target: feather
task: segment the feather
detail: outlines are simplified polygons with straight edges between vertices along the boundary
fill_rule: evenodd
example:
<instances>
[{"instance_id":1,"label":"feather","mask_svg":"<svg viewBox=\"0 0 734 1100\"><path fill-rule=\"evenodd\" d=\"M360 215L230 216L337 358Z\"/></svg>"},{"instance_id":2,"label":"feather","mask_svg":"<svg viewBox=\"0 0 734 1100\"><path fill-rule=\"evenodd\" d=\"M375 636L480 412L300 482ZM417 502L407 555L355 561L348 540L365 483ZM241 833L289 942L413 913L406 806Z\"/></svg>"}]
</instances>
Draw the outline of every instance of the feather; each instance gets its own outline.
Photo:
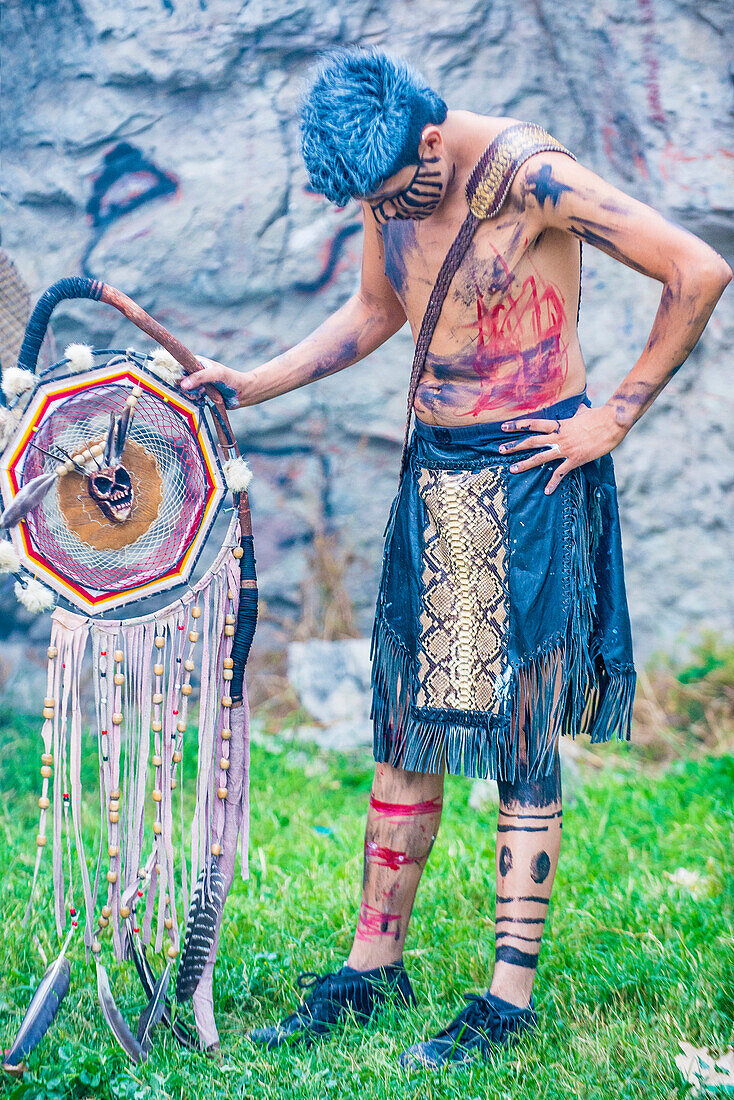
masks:
<instances>
[{"instance_id":1,"label":"feather","mask_svg":"<svg viewBox=\"0 0 734 1100\"><path fill-rule=\"evenodd\" d=\"M128 924L127 931L129 951L142 986L148 999L152 999L157 980L147 958L147 954L140 944L139 938L132 933ZM161 1021L165 1026L169 1027L180 1045L189 1049L200 1050L200 1044L197 1036L184 1024L172 1018L170 1004L167 998L164 998Z\"/></svg>"},{"instance_id":2,"label":"feather","mask_svg":"<svg viewBox=\"0 0 734 1100\"><path fill-rule=\"evenodd\" d=\"M223 468L226 482L229 489L234 492L246 491L252 478L252 472L246 461L241 456L237 456L224 461Z\"/></svg>"},{"instance_id":3,"label":"feather","mask_svg":"<svg viewBox=\"0 0 734 1100\"><path fill-rule=\"evenodd\" d=\"M129 1028L115 1002L112 994L106 969L99 961L95 959L97 968L97 982L98 998L103 1015L122 1050L127 1054L135 1064L147 1058L147 1054Z\"/></svg>"},{"instance_id":4,"label":"feather","mask_svg":"<svg viewBox=\"0 0 734 1100\"><path fill-rule=\"evenodd\" d=\"M0 526L6 529L19 523L29 512L40 504L56 481L58 476L55 470L54 472L42 474L32 479L22 487L11 503L5 510L0 518Z\"/></svg>"},{"instance_id":5,"label":"feather","mask_svg":"<svg viewBox=\"0 0 734 1100\"><path fill-rule=\"evenodd\" d=\"M104 453L104 465L109 466L111 462L112 453L115 443L115 439L117 428L115 413L111 411L110 416L109 424Z\"/></svg>"},{"instance_id":6,"label":"feather","mask_svg":"<svg viewBox=\"0 0 734 1100\"><path fill-rule=\"evenodd\" d=\"M70 965L65 953L74 929L69 932L59 955L46 971L34 994L15 1039L4 1060L2 1068L12 1074L20 1075L23 1071L22 1059L26 1058L43 1037L54 1019L60 1005L68 990L70 982Z\"/></svg>"},{"instance_id":7,"label":"feather","mask_svg":"<svg viewBox=\"0 0 734 1100\"><path fill-rule=\"evenodd\" d=\"M0 451L4 450L11 440L18 425L18 418L15 410L10 410L4 407L0 407Z\"/></svg>"},{"instance_id":8,"label":"feather","mask_svg":"<svg viewBox=\"0 0 734 1100\"><path fill-rule=\"evenodd\" d=\"M166 1005L166 997L170 976L170 962L166 966L156 984L147 1006L140 1017L137 1032L137 1039L142 1049L147 1053L152 1049L151 1031L161 1021Z\"/></svg>"},{"instance_id":9,"label":"feather","mask_svg":"<svg viewBox=\"0 0 734 1100\"><path fill-rule=\"evenodd\" d=\"M224 880L216 860L211 859L208 889L206 867L202 870L193 893L187 921L184 945L176 980L176 997L180 1003L193 996L212 948L224 903Z\"/></svg>"},{"instance_id":10,"label":"feather","mask_svg":"<svg viewBox=\"0 0 734 1100\"><path fill-rule=\"evenodd\" d=\"M120 463L124 449L126 441L131 413L131 406L126 404L118 424L116 447L114 464Z\"/></svg>"},{"instance_id":11,"label":"feather","mask_svg":"<svg viewBox=\"0 0 734 1100\"><path fill-rule=\"evenodd\" d=\"M35 578L29 578L23 585L20 581L15 581L14 590L17 600L31 613L36 614L48 610L54 606L55 599L52 591Z\"/></svg>"},{"instance_id":12,"label":"feather","mask_svg":"<svg viewBox=\"0 0 734 1100\"><path fill-rule=\"evenodd\" d=\"M93 347L80 343L72 343L66 346L64 354L69 361L68 366L69 371L73 373L78 373L91 370L94 365Z\"/></svg>"},{"instance_id":13,"label":"feather","mask_svg":"<svg viewBox=\"0 0 734 1100\"><path fill-rule=\"evenodd\" d=\"M15 572L20 568L20 563L18 555L13 545L5 539L0 540L0 574L4 573Z\"/></svg>"},{"instance_id":14,"label":"feather","mask_svg":"<svg viewBox=\"0 0 734 1100\"><path fill-rule=\"evenodd\" d=\"M8 400L10 400L21 395L34 387L36 378L33 372L17 367L7 367L2 372L2 390Z\"/></svg>"}]
</instances>

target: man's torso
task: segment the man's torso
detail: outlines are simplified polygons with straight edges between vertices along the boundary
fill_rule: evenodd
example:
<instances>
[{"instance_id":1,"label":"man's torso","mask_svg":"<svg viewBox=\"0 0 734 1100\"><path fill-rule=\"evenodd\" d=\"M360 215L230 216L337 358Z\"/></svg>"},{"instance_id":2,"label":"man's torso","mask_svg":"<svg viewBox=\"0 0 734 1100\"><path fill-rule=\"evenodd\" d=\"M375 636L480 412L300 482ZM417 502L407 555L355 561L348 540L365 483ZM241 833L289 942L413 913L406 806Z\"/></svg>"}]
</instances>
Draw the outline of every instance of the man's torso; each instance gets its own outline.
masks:
<instances>
[{"instance_id":1,"label":"man's torso","mask_svg":"<svg viewBox=\"0 0 734 1100\"><path fill-rule=\"evenodd\" d=\"M535 411L583 390L586 372L576 332L580 271L579 242L565 232L540 226L538 212L544 196L542 154L538 154L528 162L531 194L520 171L499 214L481 222L447 294L415 399L415 415L427 422L451 426L503 419L507 415ZM424 221L390 219L382 228L385 272L405 310L415 340L442 261L467 214L463 179L458 179L453 199ZM496 134L515 120L477 117L477 159Z\"/></svg>"}]
</instances>

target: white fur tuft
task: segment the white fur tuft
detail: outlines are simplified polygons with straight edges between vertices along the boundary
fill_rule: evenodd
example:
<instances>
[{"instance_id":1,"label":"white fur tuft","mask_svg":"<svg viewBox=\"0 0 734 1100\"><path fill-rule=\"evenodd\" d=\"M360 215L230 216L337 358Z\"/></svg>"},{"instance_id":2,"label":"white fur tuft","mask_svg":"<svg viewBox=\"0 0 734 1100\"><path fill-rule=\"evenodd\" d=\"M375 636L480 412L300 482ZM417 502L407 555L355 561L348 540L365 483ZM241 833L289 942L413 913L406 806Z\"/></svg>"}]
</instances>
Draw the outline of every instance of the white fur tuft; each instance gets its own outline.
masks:
<instances>
[{"instance_id":1,"label":"white fur tuft","mask_svg":"<svg viewBox=\"0 0 734 1100\"><path fill-rule=\"evenodd\" d=\"M184 369L169 352L161 347L154 348L152 361L148 361L149 368L160 377L163 381L172 386L176 385L184 375Z\"/></svg>"},{"instance_id":2,"label":"white fur tuft","mask_svg":"<svg viewBox=\"0 0 734 1100\"><path fill-rule=\"evenodd\" d=\"M93 369L94 363L93 348L89 345L78 343L70 343L65 349L64 356L69 359L68 368L71 373L80 373Z\"/></svg>"},{"instance_id":3,"label":"white fur tuft","mask_svg":"<svg viewBox=\"0 0 734 1100\"><path fill-rule=\"evenodd\" d=\"M0 406L0 453L9 445L18 423L18 418L13 410L11 410Z\"/></svg>"},{"instance_id":4,"label":"white fur tuft","mask_svg":"<svg viewBox=\"0 0 734 1100\"><path fill-rule=\"evenodd\" d=\"M30 578L24 585L16 581L14 588L17 599L26 609L33 613L38 613L48 610L54 606L55 599L53 593L48 588L35 578Z\"/></svg>"},{"instance_id":5,"label":"white fur tuft","mask_svg":"<svg viewBox=\"0 0 734 1100\"><path fill-rule=\"evenodd\" d=\"M252 478L252 472L247 463L243 458L238 456L231 458L224 462L223 467L226 482L229 489L234 492L239 492L247 490Z\"/></svg>"},{"instance_id":6,"label":"white fur tuft","mask_svg":"<svg viewBox=\"0 0 734 1100\"><path fill-rule=\"evenodd\" d=\"M15 572L19 569L19 559L16 551L12 544L6 540L0 540L0 574Z\"/></svg>"},{"instance_id":7,"label":"white fur tuft","mask_svg":"<svg viewBox=\"0 0 734 1100\"><path fill-rule=\"evenodd\" d=\"M35 376L32 372L16 367L7 367L2 372L2 390L8 400L15 398L33 388L36 380Z\"/></svg>"}]
</instances>

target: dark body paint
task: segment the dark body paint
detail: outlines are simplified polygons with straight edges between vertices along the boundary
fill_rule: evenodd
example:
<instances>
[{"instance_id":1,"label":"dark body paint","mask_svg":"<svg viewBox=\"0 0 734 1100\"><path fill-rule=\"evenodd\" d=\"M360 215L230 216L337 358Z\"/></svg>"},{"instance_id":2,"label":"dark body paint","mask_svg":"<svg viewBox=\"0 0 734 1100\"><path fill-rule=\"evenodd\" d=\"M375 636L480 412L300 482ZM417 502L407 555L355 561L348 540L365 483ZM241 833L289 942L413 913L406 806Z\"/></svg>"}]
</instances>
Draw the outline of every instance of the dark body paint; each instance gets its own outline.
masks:
<instances>
[{"instance_id":1,"label":"dark body paint","mask_svg":"<svg viewBox=\"0 0 734 1100\"><path fill-rule=\"evenodd\" d=\"M537 883L542 883L547 878L551 868L550 858L545 850L542 850L532 857L530 869L531 878Z\"/></svg>"},{"instance_id":2,"label":"dark body paint","mask_svg":"<svg viewBox=\"0 0 734 1100\"><path fill-rule=\"evenodd\" d=\"M530 169L526 176L525 183L527 191L535 197L541 208L547 200L555 207L564 192L573 191L572 187L563 184L552 176L552 168L550 164L544 163L537 169Z\"/></svg>"},{"instance_id":3,"label":"dark body paint","mask_svg":"<svg viewBox=\"0 0 734 1100\"><path fill-rule=\"evenodd\" d=\"M500 852L499 861L499 867L501 876L505 877L513 865L512 856L509 846L503 845Z\"/></svg>"},{"instance_id":4,"label":"dark body paint","mask_svg":"<svg viewBox=\"0 0 734 1100\"><path fill-rule=\"evenodd\" d=\"M498 787L500 802L504 805L515 804L525 808L542 808L561 801L562 793L561 771L560 758L556 752L552 773L537 780L517 780L513 782L499 780Z\"/></svg>"}]
</instances>

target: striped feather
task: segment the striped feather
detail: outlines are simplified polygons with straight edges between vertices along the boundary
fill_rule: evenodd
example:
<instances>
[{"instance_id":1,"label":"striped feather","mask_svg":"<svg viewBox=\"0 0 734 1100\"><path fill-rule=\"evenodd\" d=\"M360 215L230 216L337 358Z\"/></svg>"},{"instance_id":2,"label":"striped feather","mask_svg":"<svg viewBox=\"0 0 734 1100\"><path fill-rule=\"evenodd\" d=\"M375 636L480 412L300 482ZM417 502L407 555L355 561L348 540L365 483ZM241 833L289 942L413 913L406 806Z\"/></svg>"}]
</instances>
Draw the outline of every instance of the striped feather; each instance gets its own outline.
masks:
<instances>
[{"instance_id":1,"label":"striped feather","mask_svg":"<svg viewBox=\"0 0 734 1100\"><path fill-rule=\"evenodd\" d=\"M41 474L31 480L23 486L10 504L5 510L0 518L0 526L6 529L16 525L31 511L41 503L57 479L57 474L55 471L51 473Z\"/></svg>"},{"instance_id":2,"label":"striped feather","mask_svg":"<svg viewBox=\"0 0 734 1100\"><path fill-rule=\"evenodd\" d=\"M140 981L146 996L151 999L157 983L157 979L139 939L131 930L128 923L127 934L129 949L129 954L132 959ZM188 1026L172 1017L169 999L165 999L161 1018L161 1022L170 1029L181 1046L194 1050L200 1050L199 1038Z\"/></svg>"},{"instance_id":3,"label":"striped feather","mask_svg":"<svg viewBox=\"0 0 734 1100\"><path fill-rule=\"evenodd\" d=\"M54 1019L60 1005L68 990L70 982L70 964L65 955L71 934L71 929L58 957L48 968L35 992L23 1019L15 1039L4 1060L2 1068L12 1074L20 1076L25 1068L22 1063L43 1037Z\"/></svg>"},{"instance_id":4,"label":"striped feather","mask_svg":"<svg viewBox=\"0 0 734 1100\"><path fill-rule=\"evenodd\" d=\"M176 981L176 997L180 1003L193 996L203 972L215 939L224 904L225 884L216 859L211 859L208 887L206 868L202 870L194 891L187 921L184 945Z\"/></svg>"},{"instance_id":5,"label":"striped feather","mask_svg":"<svg viewBox=\"0 0 734 1100\"><path fill-rule=\"evenodd\" d=\"M115 1002L112 994L106 968L96 959L97 973L97 984L98 998L103 1015L122 1050L127 1054L135 1064L147 1058L147 1054L129 1028Z\"/></svg>"},{"instance_id":6,"label":"striped feather","mask_svg":"<svg viewBox=\"0 0 734 1100\"><path fill-rule=\"evenodd\" d=\"M166 997L170 976L170 964L167 964L160 977L156 983L148 1004L146 1008L140 1017L137 1032L137 1039L143 1051L148 1054L152 1047L151 1033L154 1027L161 1021L166 1005Z\"/></svg>"}]
</instances>

